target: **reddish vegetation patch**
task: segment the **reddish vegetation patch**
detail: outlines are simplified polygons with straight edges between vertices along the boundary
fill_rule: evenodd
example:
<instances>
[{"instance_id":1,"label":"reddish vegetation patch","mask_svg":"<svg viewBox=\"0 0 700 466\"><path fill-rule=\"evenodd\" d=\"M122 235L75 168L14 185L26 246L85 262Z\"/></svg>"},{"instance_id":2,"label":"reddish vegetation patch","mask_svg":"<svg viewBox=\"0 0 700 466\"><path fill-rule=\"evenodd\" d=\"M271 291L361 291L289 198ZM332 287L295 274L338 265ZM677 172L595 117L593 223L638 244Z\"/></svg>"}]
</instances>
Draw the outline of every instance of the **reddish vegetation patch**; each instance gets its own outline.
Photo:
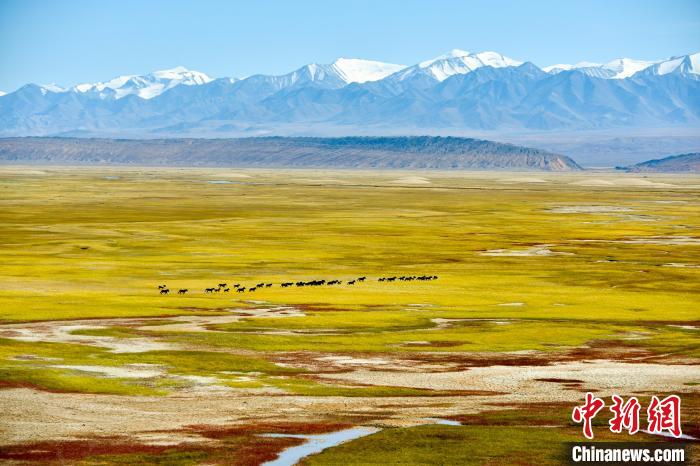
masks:
<instances>
[{"instance_id":1,"label":"reddish vegetation patch","mask_svg":"<svg viewBox=\"0 0 700 466\"><path fill-rule=\"evenodd\" d=\"M274 438L261 436L260 434L274 433L281 434L318 434L331 432L352 427L352 424L335 422L322 423L283 422L276 423L261 423L230 426L200 425L188 426L187 431L224 443L213 452L212 463L217 463L219 459L223 464L241 466L249 466L258 465L275 459L281 451L286 448L304 443L304 439L294 438Z\"/></svg>"},{"instance_id":2,"label":"reddish vegetation patch","mask_svg":"<svg viewBox=\"0 0 700 466\"><path fill-rule=\"evenodd\" d=\"M30 382L22 381L16 381L0 380L0 390L5 389L9 389L26 388L38 391L53 393L76 393L67 390L51 389Z\"/></svg>"},{"instance_id":3,"label":"reddish vegetation patch","mask_svg":"<svg viewBox=\"0 0 700 466\"><path fill-rule=\"evenodd\" d=\"M440 353L442 354L430 353L402 354L402 359L414 361L418 363L439 364L446 364L444 371L449 372L457 370L465 370L472 367L509 366L546 366L553 362L552 355L542 354L522 355L495 353L481 353L456 352L452 353Z\"/></svg>"},{"instance_id":4,"label":"reddish vegetation patch","mask_svg":"<svg viewBox=\"0 0 700 466\"><path fill-rule=\"evenodd\" d=\"M267 423L246 424L229 426L209 425L193 425L185 428L190 432L212 439L219 439L236 436L247 435L255 435L267 433L292 434L298 434L302 435L327 433L345 429L352 427L353 424L337 422L310 422L306 423L302 422L265 422Z\"/></svg>"},{"instance_id":5,"label":"reddish vegetation patch","mask_svg":"<svg viewBox=\"0 0 700 466\"><path fill-rule=\"evenodd\" d=\"M208 461L209 464L222 464L234 466L257 466L265 462L276 459L280 452L287 448L305 443L303 439L293 438L276 438L253 436L255 437L247 437L243 443L238 445L235 449L229 449L222 447L216 450L211 461Z\"/></svg>"},{"instance_id":6,"label":"reddish vegetation patch","mask_svg":"<svg viewBox=\"0 0 700 466\"><path fill-rule=\"evenodd\" d=\"M0 460L8 460L33 462L50 462L64 463L92 458L97 459L101 456L158 455L182 453L196 453L205 455L207 464L222 464L240 466L253 466L275 459L279 453L286 448L304 443L305 439L264 437L259 434L269 433L296 434L313 434L326 433L351 427L352 424L335 422L327 423L280 422L227 426L197 425L188 427L183 431L200 435L213 441L208 443L169 445L150 445L128 441L128 439L108 437L96 439L44 442L3 447L0 451ZM131 460L138 462L138 456L134 459L126 456Z\"/></svg>"},{"instance_id":7,"label":"reddish vegetation patch","mask_svg":"<svg viewBox=\"0 0 700 466\"><path fill-rule=\"evenodd\" d=\"M533 403L529 404L513 403L491 403L492 406L502 408L513 408L506 410L500 409L492 411L485 411L473 414L449 416L447 418L458 421L466 425L495 426L535 426L568 425L570 420L570 414L573 404L561 403Z\"/></svg>"},{"instance_id":8,"label":"reddish vegetation patch","mask_svg":"<svg viewBox=\"0 0 700 466\"><path fill-rule=\"evenodd\" d=\"M581 391L588 391L582 389L584 381L576 379L552 378L537 378L536 381L558 383L564 386L566 390Z\"/></svg>"},{"instance_id":9,"label":"reddish vegetation patch","mask_svg":"<svg viewBox=\"0 0 700 466\"><path fill-rule=\"evenodd\" d=\"M0 389L28 388L40 390L41 388L33 384L26 382L16 381L0 380Z\"/></svg>"},{"instance_id":10,"label":"reddish vegetation patch","mask_svg":"<svg viewBox=\"0 0 700 466\"><path fill-rule=\"evenodd\" d=\"M661 356L643 348L629 346L628 342L616 340L595 340L588 343L586 347L575 348L568 351L562 357L562 361L575 361L597 359L607 359L630 363L639 362L654 362L652 360Z\"/></svg>"},{"instance_id":11,"label":"reddish vegetation patch","mask_svg":"<svg viewBox=\"0 0 700 466\"><path fill-rule=\"evenodd\" d=\"M26 445L15 445L3 447L0 451L0 459L5 460L28 461L34 462L43 461L57 461L61 462L82 459L89 456L104 455L119 455L140 453L153 454L161 453L175 447L167 446L158 446L133 443L118 439L107 438L99 439L43 442Z\"/></svg>"}]
</instances>

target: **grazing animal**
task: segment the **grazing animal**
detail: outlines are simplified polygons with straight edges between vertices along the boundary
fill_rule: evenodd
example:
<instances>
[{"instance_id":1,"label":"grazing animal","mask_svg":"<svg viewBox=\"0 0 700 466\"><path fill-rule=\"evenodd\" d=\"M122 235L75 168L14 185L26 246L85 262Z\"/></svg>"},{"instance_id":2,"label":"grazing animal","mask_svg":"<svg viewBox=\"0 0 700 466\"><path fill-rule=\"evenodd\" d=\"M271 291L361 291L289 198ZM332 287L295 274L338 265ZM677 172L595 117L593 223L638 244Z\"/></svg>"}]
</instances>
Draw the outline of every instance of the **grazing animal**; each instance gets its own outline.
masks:
<instances>
[{"instance_id":1,"label":"grazing animal","mask_svg":"<svg viewBox=\"0 0 700 466\"><path fill-rule=\"evenodd\" d=\"M245 287L241 287L236 290L236 291L240 293L241 292L245 292L246 287L245 289Z\"/></svg>"},{"instance_id":2,"label":"grazing animal","mask_svg":"<svg viewBox=\"0 0 700 466\"><path fill-rule=\"evenodd\" d=\"M159 284L158 289L164 289L168 287L165 285L160 285Z\"/></svg>"},{"instance_id":3,"label":"grazing animal","mask_svg":"<svg viewBox=\"0 0 700 466\"><path fill-rule=\"evenodd\" d=\"M362 282L366 280L366 277L364 276L362 277L360 277L356 280Z\"/></svg>"},{"instance_id":4,"label":"grazing animal","mask_svg":"<svg viewBox=\"0 0 700 466\"><path fill-rule=\"evenodd\" d=\"M252 287L251 289L250 287L248 291L250 292L254 292L257 288L255 287Z\"/></svg>"},{"instance_id":5,"label":"grazing animal","mask_svg":"<svg viewBox=\"0 0 700 466\"><path fill-rule=\"evenodd\" d=\"M267 288L272 287L273 284L271 283L270 283L266 284L266 286Z\"/></svg>"},{"instance_id":6,"label":"grazing animal","mask_svg":"<svg viewBox=\"0 0 700 466\"><path fill-rule=\"evenodd\" d=\"M170 291L170 290L166 288L167 289L161 289L160 292L161 295L167 295Z\"/></svg>"},{"instance_id":7,"label":"grazing animal","mask_svg":"<svg viewBox=\"0 0 700 466\"><path fill-rule=\"evenodd\" d=\"M231 291L230 290L229 288L226 288L222 291L227 292Z\"/></svg>"},{"instance_id":8,"label":"grazing animal","mask_svg":"<svg viewBox=\"0 0 700 466\"><path fill-rule=\"evenodd\" d=\"M348 281L347 285L348 284L349 285L353 285L355 284L355 280L351 280L353 281Z\"/></svg>"},{"instance_id":9,"label":"grazing animal","mask_svg":"<svg viewBox=\"0 0 700 466\"><path fill-rule=\"evenodd\" d=\"M213 290L216 292L220 292L221 290L221 288L214 288Z\"/></svg>"},{"instance_id":10,"label":"grazing animal","mask_svg":"<svg viewBox=\"0 0 700 466\"><path fill-rule=\"evenodd\" d=\"M212 293L214 290L214 288L206 288L205 291L205 293Z\"/></svg>"},{"instance_id":11,"label":"grazing animal","mask_svg":"<svg viewBox=\"0 0 700 466\"><path fill-rule=\"evenodd\" d=\"M233 284L234 288L238 288L242 285L238 284L234 284L234 286Z\"/></svg>"},{"instance_id":12,"label":"grazing animal","mask_svg":"<svg viewBox=\"0 0 700 466\"><path fill-rule=\"evenodd\" d=\"M178 292L178 294L186 294L188 291L188 289L179 289Z\"/></svg>"},{"instance_id":13,"label":"grazing animal","mask_svg":"<svg viewBox=\"0 0 700 466\"><path fill-rule=\"evenodd\" d=\"M221 283L217 285L219 286L217 287L223 288L227 286L227 284L225 283Z\"/></svg>"}]
</instances>

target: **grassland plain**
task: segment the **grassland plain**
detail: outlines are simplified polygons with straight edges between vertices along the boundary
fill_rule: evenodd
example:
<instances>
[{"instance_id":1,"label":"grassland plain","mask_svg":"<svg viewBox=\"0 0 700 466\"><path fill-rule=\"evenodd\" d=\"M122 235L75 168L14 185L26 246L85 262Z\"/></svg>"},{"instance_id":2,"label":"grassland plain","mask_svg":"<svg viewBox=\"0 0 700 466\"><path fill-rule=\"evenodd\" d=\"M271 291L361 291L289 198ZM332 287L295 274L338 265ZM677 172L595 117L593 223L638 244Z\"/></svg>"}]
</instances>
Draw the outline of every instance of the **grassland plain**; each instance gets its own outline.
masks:
<instances>
[{"instance_id":1,"label":"grassland plain","mask_svg":"<svg viewBox=\"0 0 700 466\"><path fill-rule=\"evenodd\" d=\"M507 463L516 453L524 464L557 463L563 440L580 439L579 428L568 421L569 409L590 389L603 396L678 393L684 397L685 431L698 436L697 388L700 381L700 177L605 173L549 174L519 173L24 167L1 167L0 172L0 380L1 459L95 463L259 464L301 439L260 437L262 433L316 434L359 425L382 427L382 431L308 457L309 464L412 462L421 463ZM281 282L341 279L340 285L280 287ZM435 275L437 280L379 282L379 277ZM464 426L430 425L435 417L463 420ZM234 283L250 288L259 283L273 286L235 293ZM546 422L531 422L533 413L548 413ZM220 292L203 292L226 282ZM545 438L542 449L528 447ZM159 295L161 283L172 293Z\"/></svg>"}]
</instances>

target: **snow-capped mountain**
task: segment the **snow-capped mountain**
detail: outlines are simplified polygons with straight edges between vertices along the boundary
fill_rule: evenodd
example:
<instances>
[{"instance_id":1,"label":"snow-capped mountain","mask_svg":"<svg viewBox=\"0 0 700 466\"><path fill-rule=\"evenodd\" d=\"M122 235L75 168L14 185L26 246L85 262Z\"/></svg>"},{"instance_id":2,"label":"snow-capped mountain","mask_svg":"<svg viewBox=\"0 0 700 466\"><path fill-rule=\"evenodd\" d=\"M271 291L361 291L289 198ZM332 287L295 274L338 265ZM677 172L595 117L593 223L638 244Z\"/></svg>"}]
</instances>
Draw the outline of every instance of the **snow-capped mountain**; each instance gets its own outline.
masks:
<instances>
[{"instance_id":1,"label":"snow-capped mountain","mask_svg":"<svg viewBox=\"0 0 700 466\"><path fill-rule=\"evenodd\" d=\"M669 74L679 74L693 77L700 78L700 53L694 53L696 54L674 57L670 58L670 59L658 62L646 69L644 74L650 75L661 76Z\"/></svg>"},{"instance_id":2,"label":"snow-capped mountain","mask_svg":"<svg viewBox=\"0 0 700 466\"><path fill-rule=\"evenodd\" d=\"M328 66L337 76L347 83L362 83L381 80L388 76L405 68L406 65L393 64L376 61L357 59L340 58Z\"/></svg>"},{"instance_id":3,"label":"snow-capped mountain","mask_svg":"<svg viewBox=\"0 0 700 466\"><path fill-rule=\"evenodd\" d=\"M340 58L329 64L308 64L289 73L275 76L258 74L241 79L227 77L214 79L202 73L181 67L142 75L129 75L102 82L67 87L29 84L0 97L0 136L34 135L187 136L191 137L273 134L323 134L327 132L346 134L356 128L400 132L430 128L442 131L471 129L490 130L536 130L683 127L700 128L700 53L656 61L620 59L603 64L585 62L574 65L555 65L541 69L530 62L520 62L496 52L470 53L455 49L447 54L409 66L359 59Z\"/></svg>"},{"instance_id":4,"label":"snow-capped mountain","mask_svg":"<svg viewBox=\"0 0 700 466\"><path fill-rule=\"evenodd\" d=\"M545 72L556 74L565 71L575 70L586 74L590 76L606 79L624 79L630 77L636 73L649 67L659 62L650 61L636 60L628 58L615 59L607 63L603 64L588 62L581 62L574 65L564 64L553 65L542 68Z\"/></svg>"},{"instance_id":5,"label":"snow-capped mountain","mask_svg":"<svg viewBox=\"0 0 700 466\"><path fill-rule=\"evenodd\" d=\"M46 95L48 93L59 93L66 92L66 89L54 83L50 83L48 84L40 85L39 87L42 94Z\"/></svg>"},{"instance_id":6,"label":"snow-capped mountain","mask_svg":"<svg viewBox=\"0 0 700 466\"><path fill-rule=\"evenodd\" d=\"M266 83L279 90L306 85L311 85L315 87L334 88L339 88L351 83L362 83L380 80L406 67L402 65L360 59L340 58L330 64L321 64L311 63L287 74L276 76L258 75L252 76L253 80Z\"/></svg>"},{"instance_id":7,"label":"snow-capped mountain","mask_svg":"<svg viewBox=\"0 0 700 466\"><path fill-rule=\"evenodd\" d=\"M556 74L565 71L576 70L581 69L601 67L603 64L583 61L576 64L557 64L543 67L542 70L548 73L552 74Z\"/></svg>"},{"instance_id":8,"label":"snow-capped mountain","mask_svg":"<svg viewBox=\"0 0 700 466\"><path fill-rule=\"evenodd\" d=\"M415 77L417 75L428 76L439 82L443 81L451 76L459 74L466 74L482 67L487 66L495 68L501 68L521 65L523 62L506 57L496 52L492 52L488 51L474 54L458 49L454 49L448 53L426 61L417 64L395 74L394 79L401 81Z\"/></svg>"},{"instance_id":9,"label":"snow-capped mountain","mask_svg":"<svg viewBox=\"0 0 700 466\"><path fill-rule=\"evenodd\" d=\"M0 96L6 95L7 93L3 91L0 91Z\"/></svg>"},{"instance_id":10,"label":"snow-capped mountain","mask_svg":"<svg viewBox=\"0 0 700 466\"><path fill-rule=\"evenodd\" d=\"M69 89L75 92L95 95L101 98L108 98L119 99L129 95L136 95L144 99L151 99L178 85L199 85L211 82L212 78L201 72L190 70L180 66L170 69L157 71L144 75L130 75L120 76L105 82L79 84Z\"/></svg>"}]
</instances>

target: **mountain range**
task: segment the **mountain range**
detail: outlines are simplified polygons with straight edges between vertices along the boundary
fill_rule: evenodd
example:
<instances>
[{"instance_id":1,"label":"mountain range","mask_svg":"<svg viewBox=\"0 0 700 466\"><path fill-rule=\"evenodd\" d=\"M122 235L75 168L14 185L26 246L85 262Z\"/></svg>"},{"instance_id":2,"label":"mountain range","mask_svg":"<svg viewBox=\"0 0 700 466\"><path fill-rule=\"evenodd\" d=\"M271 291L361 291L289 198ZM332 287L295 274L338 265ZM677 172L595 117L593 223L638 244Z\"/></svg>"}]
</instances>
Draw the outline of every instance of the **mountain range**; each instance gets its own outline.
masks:
<instances>
[{"instance_id":1,"label":"mountain range","mask_svg":"<svg viewBox=\"0 0 700 466\"><path fill-rule=\"evenodd\" d=\"M636 164L629 167L625 167L617 168L631 172L649 172L700 173L700 152L692 153L669 156L664 158L651 160Z\"/></svg>"},{"instance_id":2,"label":"mountain range","mask_svg":"<svg viewBox=\"0 0 700 466\"><path fill-rule=\"evenodd\" d=\"M412 136L414 137L345 137L341 138L275 137L224 139L115 139L44 137L0 138L0 164L105 165L215 167L267 167L387 169L437 169L574 171L582 169L575 161L566 156L527 147L469 138Z\"/></svg>"},{"instance_id":3,"label":"mountain range","mask_svg":"<svg viewBox=\"0 0 700 466\"><path fill-rule=\"evenodd\" d=\"M102 82L79 84L66 88L55 85L26 84L16 91L0 95L0 136L54 136L151 138L166 137L217 137L275 135L416 134L470 130L525 132L660 128L700 128L700 52L651 62L624 58L605 63L558 64L541 68L530 62L512 59L495 52L470 53L455 49L447 54L409 66L367 60L341 58L330 64L310 64L283 75L254 75L244 78L215 78L181 67L140 75L126 75Z\"/></svg>"}]
</instances>

